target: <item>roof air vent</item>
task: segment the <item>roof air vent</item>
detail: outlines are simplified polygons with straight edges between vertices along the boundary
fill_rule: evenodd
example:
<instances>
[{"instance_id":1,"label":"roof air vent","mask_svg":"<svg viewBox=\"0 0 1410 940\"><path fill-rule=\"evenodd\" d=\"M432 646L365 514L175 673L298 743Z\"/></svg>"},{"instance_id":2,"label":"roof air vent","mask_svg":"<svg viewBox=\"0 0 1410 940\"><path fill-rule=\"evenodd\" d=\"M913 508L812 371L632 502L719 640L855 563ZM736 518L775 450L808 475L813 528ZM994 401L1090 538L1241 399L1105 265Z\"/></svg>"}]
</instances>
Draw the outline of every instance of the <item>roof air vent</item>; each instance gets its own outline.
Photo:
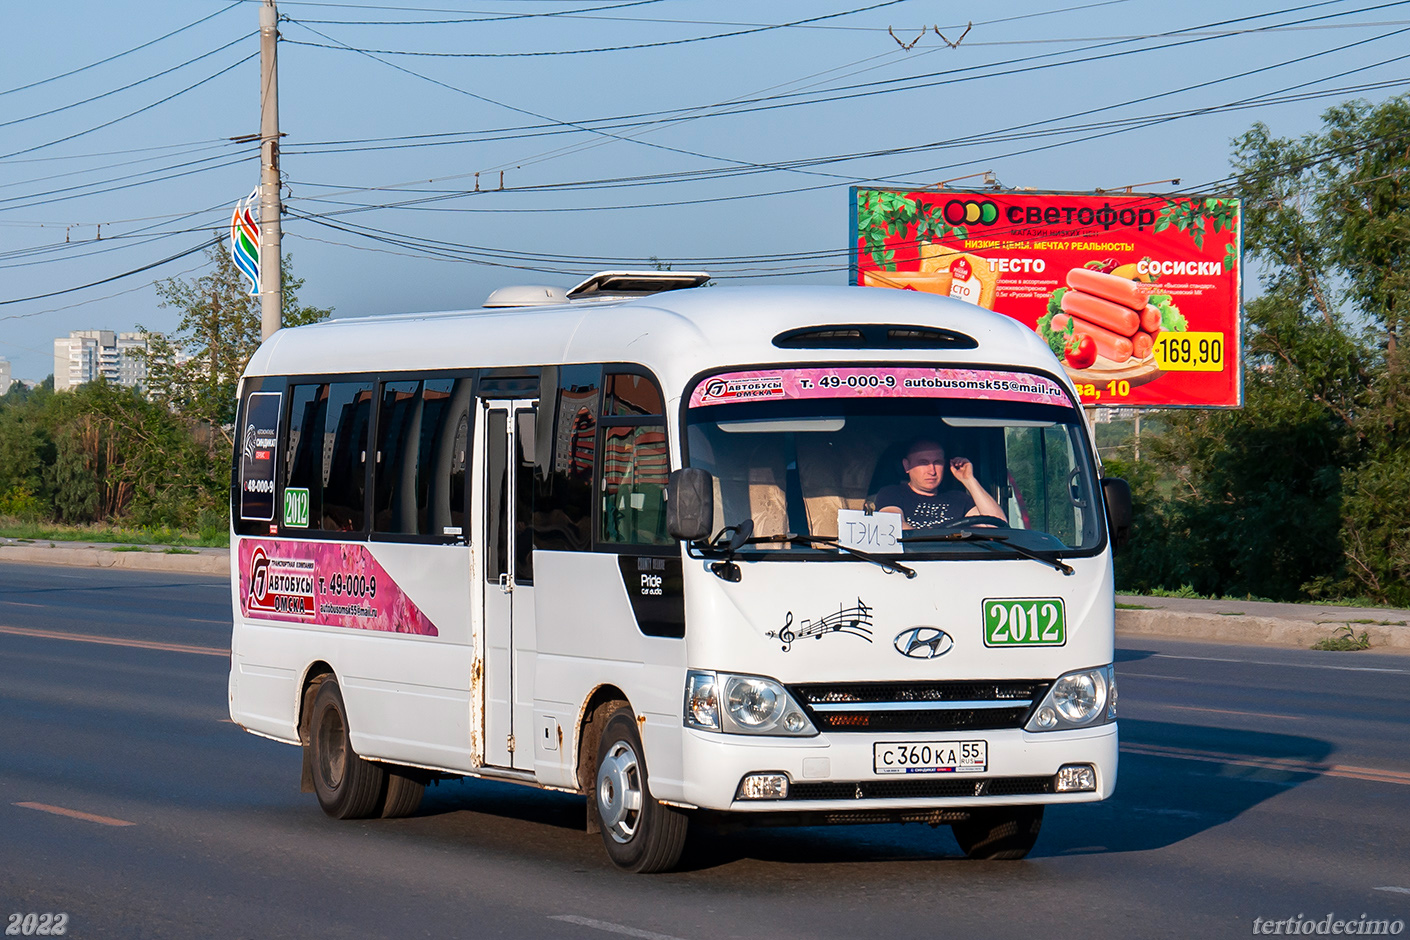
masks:
<instances>
[{"instance_id":1,"label":"roof air vent","mask_svg":"<svg viewBox=\"0 0 1410 940\"><path fill-rule=\"evenodd\" d=\"M783 332L773 337L773 345L779 348L794 349L822 348L845 349L971 349L978 347L978 342L971 336L955 331L937 327L882 324L855 324L806 327Z\"/></svg>"},{"instance_id":2,"label":"roof air vent","mask_svg":"<svg viewBox=\"0 0 1410 940\"><path fill-rule=\"evenodd\" d=\"M517 285L500 288L492 292L483 304L484 308L498 308L540 306L568 303L568 294L560 287Z\"/></svg>"}]
</instances>

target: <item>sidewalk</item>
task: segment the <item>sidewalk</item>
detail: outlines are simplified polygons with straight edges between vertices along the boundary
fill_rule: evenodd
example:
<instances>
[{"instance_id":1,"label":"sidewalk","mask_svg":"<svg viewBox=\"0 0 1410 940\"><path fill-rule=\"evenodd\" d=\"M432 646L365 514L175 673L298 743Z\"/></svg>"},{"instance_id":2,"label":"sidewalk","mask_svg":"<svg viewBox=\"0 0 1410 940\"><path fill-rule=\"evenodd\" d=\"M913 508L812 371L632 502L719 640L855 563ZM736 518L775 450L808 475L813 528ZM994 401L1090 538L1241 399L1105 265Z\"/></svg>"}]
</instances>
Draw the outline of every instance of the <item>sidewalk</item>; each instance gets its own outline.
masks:
<instances>
[{"instance_id":1,"label":"sidewalk","mask_svg":"<svg viewBox=\"0 0 1410 940\"><path fill-rule=\"evenodd\" d=\"M1358 636L1367 632L1372 648L1410 651L1410 611L1387 608L1364 608L1321 605L1118 595L1117 603L1148 609L1117 609L1116 626L1119 637L1149 635L1222 642L1306 648L1350 625Z\"/></svg>"},{"instance_id":2,"label":"sidewalk","mask_svg":"<svg viewBox=\"0 0 1410 940\"><path fill-rule=\"evenodd\" d=\"M176 547L161 545L133 546L104 543L18 540L0 537L0 561L87 567L98 567L229 576L229 549ZM170 548L175 548L175 553L167 553Z\"/></svg>"},{"instance_id":3,"label":"sidewalk","mask_svg":"<svg viewBox=\"0 0 1410 940\"><path fill-rule=\"evenodd\" d=\"M1410 651L1410 610L1325 606L1319 605L1117 595L1117 604L1131 606L1116 610L1117 637L1161 636L1215 642L1306 648L1350 625L1357 634L1368 633L1372 649ZM26 563L115 568L229 576L229 550L222 548L181 548L179 553L167 554L167 546L120 546L104 543L28 541L0 538L0 560Z\"/></svg>"}]
</instances>

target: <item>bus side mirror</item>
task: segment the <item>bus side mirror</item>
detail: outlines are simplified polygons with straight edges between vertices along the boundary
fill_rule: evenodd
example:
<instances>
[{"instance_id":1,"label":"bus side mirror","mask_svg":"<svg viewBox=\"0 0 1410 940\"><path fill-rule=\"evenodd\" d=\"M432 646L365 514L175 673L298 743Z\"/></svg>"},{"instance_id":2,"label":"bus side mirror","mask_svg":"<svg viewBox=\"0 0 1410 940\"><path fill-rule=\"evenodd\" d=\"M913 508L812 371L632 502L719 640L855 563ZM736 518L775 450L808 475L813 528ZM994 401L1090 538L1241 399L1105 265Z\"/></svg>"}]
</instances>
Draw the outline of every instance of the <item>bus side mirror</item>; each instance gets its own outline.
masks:
<instances>
[{"instance_id":1,"label":"bus side mirror","mask_svg":"<svg viewBox=\"0 0 1410 940\"><path fill-rule=\"evenodd\" d=\"M1123 548L1130 542L1133 514L1131 492L1128 484L1123 478L1102 478L1102 486L1110 535L1114 552Z\"/></svg>"},{"instance_id":2,"label":"bus side mirror","mask_svg":"<svg viewBox=\"0 0 1410 940\"><path fill-rule=\"evenodd\" d=\"M667 531L673 538L690 542L708 538L713 524L713 478L709 472L699 468L684 468L671 472L666 489L666 511Z\"/></svg>"}]
</instances>

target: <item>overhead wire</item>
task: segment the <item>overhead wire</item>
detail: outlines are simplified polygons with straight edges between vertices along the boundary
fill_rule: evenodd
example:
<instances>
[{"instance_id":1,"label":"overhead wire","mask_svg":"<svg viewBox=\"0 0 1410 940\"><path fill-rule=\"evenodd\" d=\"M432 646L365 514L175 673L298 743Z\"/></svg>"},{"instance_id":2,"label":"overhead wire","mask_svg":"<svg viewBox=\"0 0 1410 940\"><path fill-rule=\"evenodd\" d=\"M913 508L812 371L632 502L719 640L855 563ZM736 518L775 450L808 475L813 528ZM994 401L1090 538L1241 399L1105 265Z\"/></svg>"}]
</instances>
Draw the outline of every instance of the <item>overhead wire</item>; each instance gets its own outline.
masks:
<instances>
[{"instance_id":1,"label":"overhead wire","mask_svg":"<svg viewBox=\"0 0 1410 940\"><path fill-rule=\"evenodd\" d=\"M905 3L911 0L881 0L868 6L811 17L788 23L765 25L705 36L631 44L590 48L520 52L434 52L376 49L355 47L328 36L333 45L297 40L285 40L296 45L348 50L366 54L448 58L515 58L589 54L669 47L749 35L847 16ZM290 17L290 21L311 29L306 23Z\"/></svg>"},{"instance_id":2,"label":"overhead wire","mask_svg":"<svg viewBox=\"0 0 1410 940\"><path fill-rule=\"evenodd\" d=\"M1174 47L1229 36L1259 31L1262 27L1249 30L1235 31L1212 37L1201 37L1163 46L1123 50L1116 52L1059 62L1048 62L1036 66L998 71L989 71L978 74L962 74L995 67L1035 62L1067 54L1063 53L1048 53L942 72L929 73L918 76L910 76L904 79L892 79L833 89L831 96L800 102L791 102L780 100L790 98L791 94L771 95L767 98L743 102L754 106L748 107L733 106L727 111L718 113L696 114L690 116L690 120L719 116L723 114L734 115L842 100L846 100L894 91L894 88L875 88L893 84L898 81L913 81L923 78L942 76L939 80L919 85L913 85L902 90L914 90L948 84L1022 73L1040 68L1049 68L1075 64L1082 64L1103 59ZM1158 35L1165 38L1182 35L1191 30L1255 20L1285 12L1298 12L1327 6L1343 0L1321 0L1282 11L1256 14L1228 19L1180 30L1168 31ZM593 121L581 122L569 122L546 119L566 133L568 128L585 131L616 139L626 140L646 146L683 152L676 148L665 148L659 145L612 133L594 125ZM461 93L486 100L482 97L376 57L368 56L385 65ZM1340 12L1293 22L1298 23L1330 17L1350 15L1372 9L1407 4L1410 0L1394 0L1392 2ZM714 160L718 162L742 164L747 163L717 156L684 151L686 155ZM1124 42L1114 42L1072 51L1078 53L1124 44ZM533 113L497 102L492 102L522 113ZM853 94L838 95L837 91L857 91ZM680 114L676 111L665 114ZM866 92L859 89L873 89Z\"/></svg>"},{"instance_id":3,"label":"overhead wire","mask_svg":"<svg viewBox=\"0 0 1410 940\"><path fill-rule=\"evenodd\" d=\"M13 151L0 155L0 160L31 153L90 134L114 125L137 115L153 109L214 80L258 56L260 52L256 51L221 69L216 72L154 102L92 127L44 143Z\"/></svg>"},{"instance_id":4,"label":"overhead wire","mask_svg":"<svg viewBox=\"0 0 1410 940\"><path fill-rule=\"evenodd\" d=\"M170 74L223 51L258 34L251 31L219 47L208 51L162 71L146 75L125 85L102 92L81 100L22 117L0 122L0 128L7 127L59 113L115 95Z\"/></svg>"},{"instance_id":5,"label":"overhead wire","mask_svg":"<svg viewBox=\"0 0 1410 940\"><path fill-rule=\"evenodd\" d=\"M193 22L136 46L94 62L69 71L8 89L0 90L0 96L27 90L69 77L114 61L156 44L206 22L234 9L240 5L241 0L237 0L223 8L198 19Z\"/></svg>"}]
</instances>

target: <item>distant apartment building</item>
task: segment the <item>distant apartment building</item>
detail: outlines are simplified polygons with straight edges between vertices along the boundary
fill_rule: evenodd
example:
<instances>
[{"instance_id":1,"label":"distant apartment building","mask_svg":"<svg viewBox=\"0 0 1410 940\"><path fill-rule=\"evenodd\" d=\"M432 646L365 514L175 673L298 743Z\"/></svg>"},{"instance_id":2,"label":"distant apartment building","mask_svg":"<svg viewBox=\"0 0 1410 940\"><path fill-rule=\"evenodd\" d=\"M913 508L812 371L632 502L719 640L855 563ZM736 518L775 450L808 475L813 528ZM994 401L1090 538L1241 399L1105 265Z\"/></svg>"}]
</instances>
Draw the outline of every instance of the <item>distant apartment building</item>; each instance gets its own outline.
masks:
<instances>
[{"instance_id":1,"label":"distant apartment building","mask_svg":"<svg viewBox=\"0 0 1410 940\"><path fill-rule=\"evenodd\" d=\"M148 349L148 334L139 332L118 332L102 330L70 331L69 337L54 339L54 390L69 390L102 377L112 384L135 387L142 385L146 375L146 363L133 352Z\"/></svg>"},{"instance_id":2,"label":"distant apartment building","mask_svg":"<svg viewBox=\"0 0 1410 940\"><path fill-rule=\"evenodd\" d=\"M0 358L0 397L7 393L12 383L11 364L6 360Z\"/></svg>"}]
</instances>

